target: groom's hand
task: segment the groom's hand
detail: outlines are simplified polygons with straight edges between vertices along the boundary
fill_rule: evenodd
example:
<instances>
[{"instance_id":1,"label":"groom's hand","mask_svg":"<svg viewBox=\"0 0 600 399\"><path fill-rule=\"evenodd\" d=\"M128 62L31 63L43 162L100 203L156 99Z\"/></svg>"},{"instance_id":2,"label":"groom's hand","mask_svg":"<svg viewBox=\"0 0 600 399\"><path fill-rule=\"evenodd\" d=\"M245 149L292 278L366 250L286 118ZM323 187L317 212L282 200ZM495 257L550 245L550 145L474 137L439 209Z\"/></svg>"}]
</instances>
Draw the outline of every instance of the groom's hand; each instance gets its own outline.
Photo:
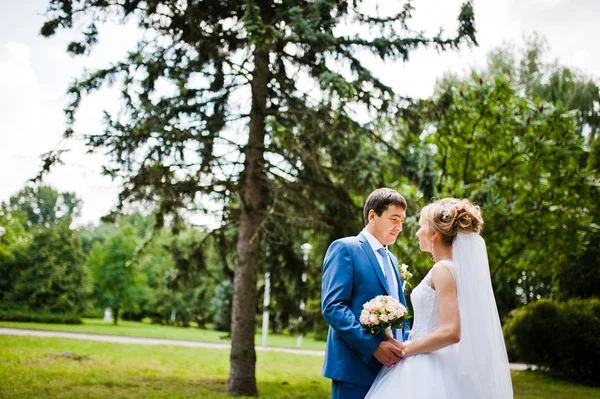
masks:
<instances>
[{"instance_id":1,"label":"groom's hand","mask_svg":"<svg viewBox=\"0 0 600 399\"><path fill-rule=\"evenodd\" d=\"M398 347L388 340L384 340L375 351L373 355L378 361L388 367L391 367L398 363L402 358L402 351Z\"/></svg>"}]
</instances>

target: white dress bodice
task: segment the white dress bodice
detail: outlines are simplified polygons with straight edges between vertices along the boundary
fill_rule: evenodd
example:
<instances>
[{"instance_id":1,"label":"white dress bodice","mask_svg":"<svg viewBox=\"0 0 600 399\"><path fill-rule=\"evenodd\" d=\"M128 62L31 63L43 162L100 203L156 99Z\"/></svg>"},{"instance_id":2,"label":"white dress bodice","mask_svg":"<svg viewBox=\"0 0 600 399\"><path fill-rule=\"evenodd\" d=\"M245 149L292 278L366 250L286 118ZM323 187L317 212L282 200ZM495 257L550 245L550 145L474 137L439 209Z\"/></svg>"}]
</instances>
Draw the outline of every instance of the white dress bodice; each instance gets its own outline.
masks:
<instances>
[{"instance_id":1,"label":"white dress bodice","mask_svg":"<svg viewBox=\"0 0 600 399\"><path fill-rule=\"evenodd\" d=\"M407 357L393 367L383 367L367 395L365 399L397 399L408 398L431 399L481 399L464 392L456 372L457 359L454 344L435 351ZM421 339L430 334L440 327L440 314L437 293L431 286L432 268L423 279L413 290L410 296L414 313L414 321L408 340L413 341ZM451 269L454 264L449 261L439 261L444 264Z\"/></svg>"},{"instance_id":2,"label":"white dress bodice","mask_svg":"<svg viewBox=\"0 0 600 399\"><path fill-rule=\"evenodd\" d=\"M414 319L412 328L408 340L413 341L423 338L440 327L440 315L437 294L435 290L431 287L432 268L418 285L413 290L410 296L414 312ZM453 262L443 260L437 263L444 264L450 268Z\"/></svg>"}]
</instances>

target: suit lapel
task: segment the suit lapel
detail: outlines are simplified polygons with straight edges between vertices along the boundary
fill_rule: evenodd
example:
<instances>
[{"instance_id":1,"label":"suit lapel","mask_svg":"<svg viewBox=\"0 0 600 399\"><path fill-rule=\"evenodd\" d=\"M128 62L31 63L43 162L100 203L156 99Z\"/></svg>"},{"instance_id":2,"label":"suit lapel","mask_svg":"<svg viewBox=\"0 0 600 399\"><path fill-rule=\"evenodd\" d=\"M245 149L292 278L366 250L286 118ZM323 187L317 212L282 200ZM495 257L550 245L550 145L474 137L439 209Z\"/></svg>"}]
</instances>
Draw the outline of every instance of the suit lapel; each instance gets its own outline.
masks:
<instances>
[{"instance_id":1,"label":"suit lapel","mask_svg":"<svg viewBox=\"0 0 600 399\"><path fill-rule=\"evenodd\" d=\"M398 265L398 261L396 260L391 256L389 256L390 261L396 277L398 284L401 284L402 282L397 265Z\"/></svg>"},{"instance_id":2,"label":"suit lapel","mask_svg":"<svg viewBox=\"0 0 600 399\"><path fill-rule=\"evenodd\" d=\"M370 261L371 265L375 271L378 278L385 290L387 295L390 295L385 277L379 263L371 246L366 238L363 233L360 233L358 237L360 243L362 247Z\"/></svg>"}]
</instances>

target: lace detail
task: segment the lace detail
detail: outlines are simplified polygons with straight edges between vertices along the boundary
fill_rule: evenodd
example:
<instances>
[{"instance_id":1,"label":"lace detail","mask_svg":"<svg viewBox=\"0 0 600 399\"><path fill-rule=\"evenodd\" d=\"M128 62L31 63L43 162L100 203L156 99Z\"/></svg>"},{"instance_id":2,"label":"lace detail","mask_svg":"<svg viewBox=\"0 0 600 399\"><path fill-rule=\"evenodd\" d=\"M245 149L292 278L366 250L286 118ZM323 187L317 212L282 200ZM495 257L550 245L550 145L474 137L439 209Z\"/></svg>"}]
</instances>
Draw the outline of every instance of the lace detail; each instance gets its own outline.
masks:
<instances>
[{"instance_id":1,"label":"lace detail","mask_svg":"<svg viewBox=\"0 0 600 399\"><path fill-rule=\"evenodd\" d=\"M413 290L410 297L414 313L414 322L408 340L413 341L423 338L437 329L440 325L440 317L437 293L431 286L432 268L419 284ZM453 264L449 261L441 261L437 263L443 263L449 267Z\"/></svg>"}]
</instances>

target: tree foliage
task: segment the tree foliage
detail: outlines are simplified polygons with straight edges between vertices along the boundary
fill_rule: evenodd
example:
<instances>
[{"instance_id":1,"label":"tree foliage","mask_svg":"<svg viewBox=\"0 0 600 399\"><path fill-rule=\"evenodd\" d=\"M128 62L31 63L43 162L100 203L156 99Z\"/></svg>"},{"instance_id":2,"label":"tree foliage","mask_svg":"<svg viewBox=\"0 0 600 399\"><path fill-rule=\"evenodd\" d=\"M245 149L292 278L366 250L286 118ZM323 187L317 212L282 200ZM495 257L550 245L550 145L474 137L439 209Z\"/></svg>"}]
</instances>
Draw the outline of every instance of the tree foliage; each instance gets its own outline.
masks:
<instances>
[{"instance_id":1,"label":"tree foliage","mask_svg":"<svg viewBox=\"0 0 600 399\"><path fill-rule=\"evenodd\" d=\"M39 186L27 185L0 207L0 224L6 229L6 233L0 241L0 300L36 311L40 310L53 312L80 313L88 304L89 280L79 234L70 228L73 216L77 215L81 202L73 193L67 192L61 193L48 186Z\"/></svg>"},{"instance_id":2,"label":"tree foliage","mask_svg":"<svg viewBox=\"0 0 600 399\"><path fill-rule=\"evenodd\" d=\"M26 214L10 208L5 202L0 205L0 225L5 229L5 233L0 238L0 301L5 301L8 295L12 290L21 270L20 259L22 259L31 239L31 235L26 229Z\"/></svg>"},{"instance_id":3,"label":"tree foliage","mask_svg":"<svg viewBox=\"0 0 600 399\"><path fill-rule=\"evenodd\" d=\"M90 290L88 273L84 265L85 260L81 246L81 242L78 233L70 229L70 220L64 220L50 227L36 231L31 238L31 242L24 251L18 253L15 263L19 265L20 270L9 298L10 302L22 303L31 309L63 313L78 313L84 310L87 304Z\"/></svg>"},{"instance_id":4,"label":"tree foliage","mask_svg":"<svg viewBox=\"0 0 600 399\"><path fill-rule=\"evenodd\" d=\"M19 211L24 212L27 218L26 227L29 229L35 226L48 226L57 224L62 220L71 220L79 215L81 204L81 200L76 197L75 193L71 192L59 192L48 186L40 185L26 185L22 190L10 198L9 203L9 208L15 211Z\"/></svg>"},{"instance_id":5,"label":"tree foliage","mask_svg":"<svg viewBox=\"0 0 600 399\"><path fill-rule=\"evenodd\" d=\"M418 164L423 172L419 177L419 193L410 199L422 204L435 196L468 197L482 206L485 220L484 235L488 244L491 270L501 315L506 315L510 310L540 298L561 295L573 296L575 292L581 292L581 296L597 295L598 291L592 289L582 276L595 279L597 259L594 241L597 231L598 213L596 203L600 182L598 174L589 168L591 153L587 145L589 138L582 131L593 131L595 127L586 125L595 119L584 117L589 107L599 107L588 94L600 92L593 81L554 64L543 64L543 56L534 42L528 44L520 62L509 48L491 52L488 68L465 77L448 76L441 82L433 99L418 104L415 112L419 138L417 144L406 122L397 123L395 128L405 147L419 148ZM568 84L559 83L559 77L571 77ZM410 237L405 246L411 248ZM410 219L406 230L411 229ZM402 251L409 255L410 249Z\"/></svg>"},{"instance_id":6,"label":"tree foliage","mask_svg":"<svg viewBox=\"0 0 600 399\"><path fill-rule=\"evenodd\" d=\"M559 264L568 262L569 256L577 254L585 240L584 232L591 221L591 216L587 207L591 200L591 190L597 182L586 180L584 171L578 160L583 154L582 138L577 134L574 122L565 109L519 96L506 78L498 76L492 82L475 79L449 89L445 94L452 97L452 105L444 111L444 117L430 141L438 149L435 158L440 171L438 192L471 198L483 206L486 219L485 237L490 244L489 249L491 273L498 285L508 284L504 291L507 300L512 297L525 303L550 293L553 272ZM549 252L553 253L552 260L548 259Z\"/></svg>"},{"instance_id":7,"label":"tree foliage","mask_svg":"<svg viewBox=\"0 0 600 399\"><path fill-rule=\"evenodd\" d=\"M138 245L135 230L129 225L122 228L108 239L104 244L95 243L88 258L88 265L93 281L95 302L102 307L110 307L113 311L113 321L117 324L120 311L135 311L139 309L139 304L147 294L146 285L146 277L132 261Z\"/></svg>"}]
</instances>

